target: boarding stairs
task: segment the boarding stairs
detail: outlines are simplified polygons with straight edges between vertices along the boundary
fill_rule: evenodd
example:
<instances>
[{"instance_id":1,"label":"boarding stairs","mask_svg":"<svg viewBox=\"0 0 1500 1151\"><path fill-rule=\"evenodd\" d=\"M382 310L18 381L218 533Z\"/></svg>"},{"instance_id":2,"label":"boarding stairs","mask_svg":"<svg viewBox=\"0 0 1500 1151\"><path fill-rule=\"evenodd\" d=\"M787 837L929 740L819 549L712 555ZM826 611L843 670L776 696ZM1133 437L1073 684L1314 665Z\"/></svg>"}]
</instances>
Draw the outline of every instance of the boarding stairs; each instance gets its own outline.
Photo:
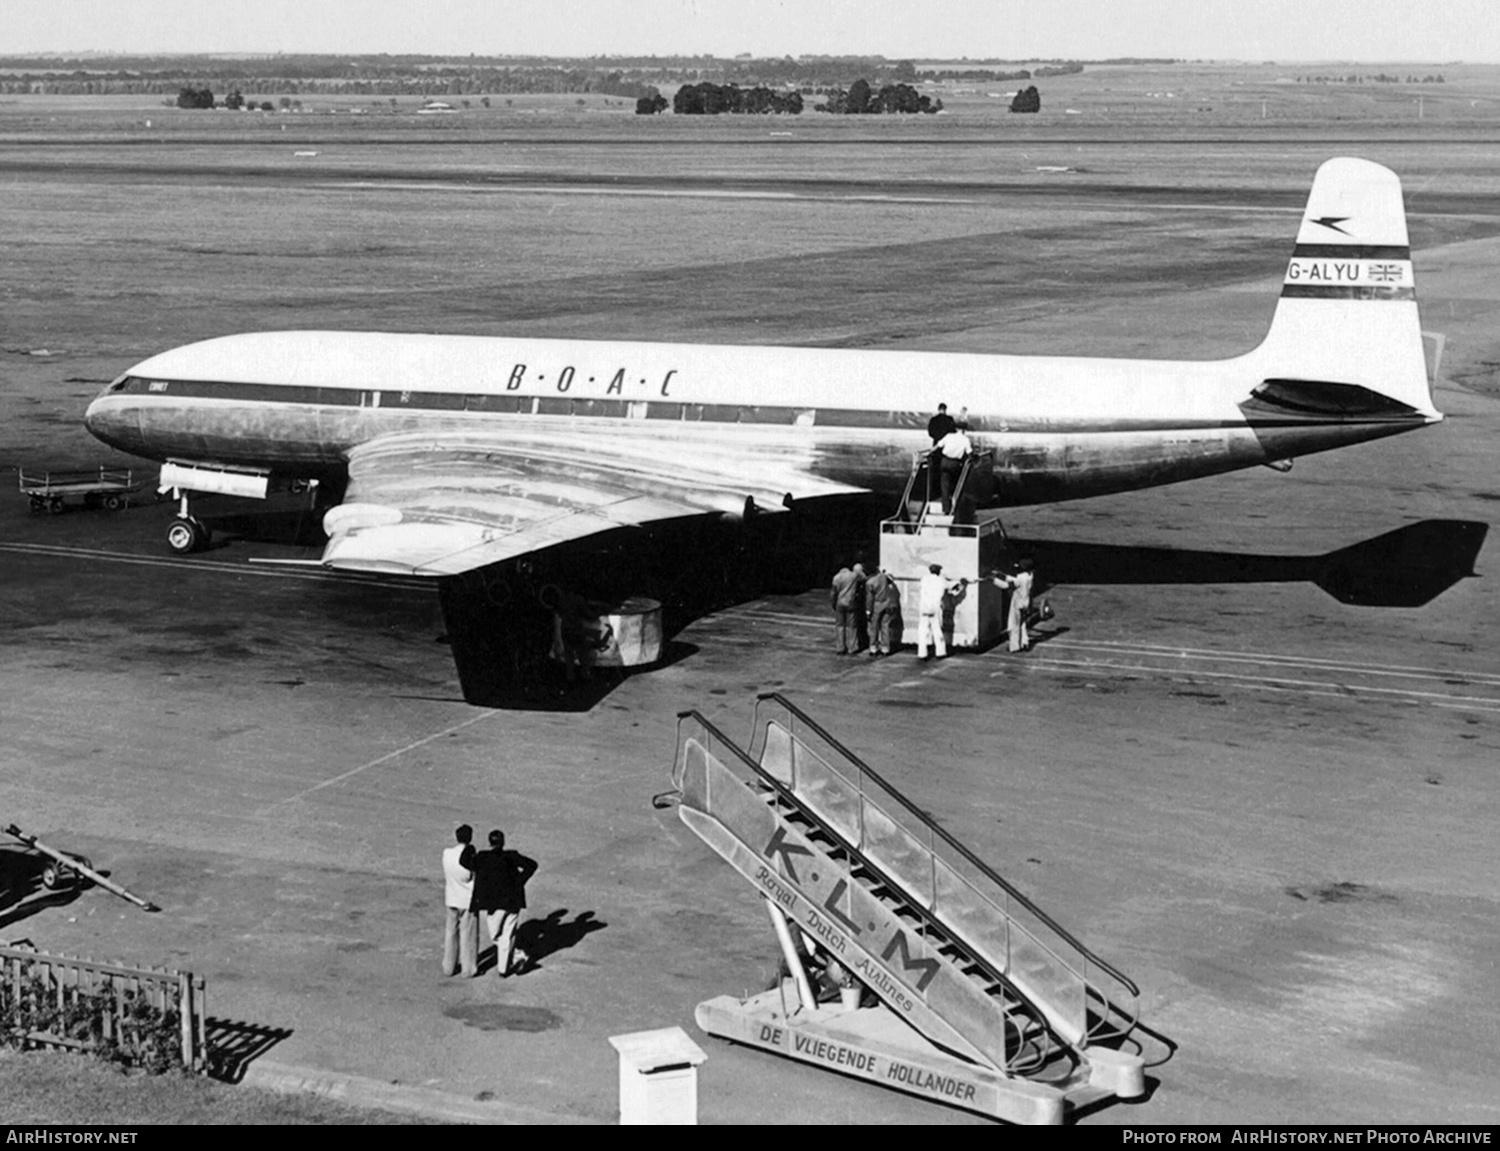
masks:
<instances>
[{"instance_id":1,"label":"boarding stairs","mask_svg":"<svg viewBox=\"0 0 1500 1151\"><path fill-rule=\"evenodd\" d=\"M964 458L951 498L951 513L942 513L939 453L932 449L914 452L908 479L894 521L916 529L932 525L974 524L976 508L990 502L994 492L994 452L990 449L977 449Z\"/></svg>"},{"instance_id":2,"label":"boarding stairs","mask_svg":"<svg viewBox=\"0 0 1500 1151\"><path fill-rule=\"evenodd\" d=\"M744 752L697 712L682 713L675 773L681 819L762 892L776 917L791 921L888 1007L833 1014L809 1002L781 1017L766 996L738 1003L725 996L699 1006L703 1029L819 1063L798 1050L827 1051L828 1045L769 1040L801 1027L854 1051L843 1063L885 1059L886 1073L864 1076L1014 1121L1057 1122L1071 1108L1111 1096L1132 1097L1144 1090L1140 1059L1123 1050L1136 1023L1137 986L1089 951L785 698L775 693L759 698L751 749Z\"/></svg>"}]
</instances>

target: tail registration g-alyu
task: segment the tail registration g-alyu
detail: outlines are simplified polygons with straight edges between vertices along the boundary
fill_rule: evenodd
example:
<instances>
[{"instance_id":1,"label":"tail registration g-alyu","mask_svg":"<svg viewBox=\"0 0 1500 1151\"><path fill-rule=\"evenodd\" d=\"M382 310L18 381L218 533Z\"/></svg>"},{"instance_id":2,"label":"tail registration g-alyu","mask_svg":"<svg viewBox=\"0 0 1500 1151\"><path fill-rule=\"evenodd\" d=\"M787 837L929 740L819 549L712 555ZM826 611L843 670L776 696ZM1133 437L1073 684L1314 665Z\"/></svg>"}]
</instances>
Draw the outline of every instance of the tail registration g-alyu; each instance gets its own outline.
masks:
<instances>
[{"instance_id":1,"label":"tail registration g-alyu","mask_svg":"<svg viewBox=\"0 0 1500 1151\"><path fill-rule=\"evenodd\" d=\"M343 503L326 512L323 564L333 569L454 577L623 526L787 509L805 501L903 489L935 403L966 408L974 447L994 452L994 506L1012 507L1118 492L1207 476L1397 434L1440 421L1430 395L1400 183L1392 172L1366 160L1326 161L1316 175L1269 332L1259 347L1236 358L1201 362L309 331L232 335L172 349L129 368L89 406L90 432L120 450L166 463L162 482L184 490L262 494L271 478L348 480ZM168 539L179 552L200 547L207 535L185 506Z\"/></svg>"}]
</instances>

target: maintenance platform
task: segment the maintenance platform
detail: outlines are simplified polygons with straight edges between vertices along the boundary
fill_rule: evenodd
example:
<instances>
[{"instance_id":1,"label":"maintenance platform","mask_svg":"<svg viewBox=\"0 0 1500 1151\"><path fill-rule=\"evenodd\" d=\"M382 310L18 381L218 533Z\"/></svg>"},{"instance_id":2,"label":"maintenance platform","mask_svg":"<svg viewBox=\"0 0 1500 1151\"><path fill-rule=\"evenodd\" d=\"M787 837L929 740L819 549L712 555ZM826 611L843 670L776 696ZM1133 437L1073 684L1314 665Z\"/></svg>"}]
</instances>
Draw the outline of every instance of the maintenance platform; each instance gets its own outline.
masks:
<instances>
[{"instance_id":1,"label":"maintenance platform","mask_svg":"<svg viewBox=\"0 0 1500 1151\"><path fill-rule=\"evenodd\" d=\"M958 585L945 599L942 627L947 647L960 650L982 649L995 643L1007 628L1007 591L991 579L1005 566L1009 543L998 513L980 517L976 508L991 499L994 486L993 451L985 449L967 455L952 489L942 497L929 452L915 452L908 481L895 515L880 523L880 567L892 575L900 589L902 618L914 633L919 614L920 581L933 564L940 564L944 578Z\"/></svg>"}]
</instances>

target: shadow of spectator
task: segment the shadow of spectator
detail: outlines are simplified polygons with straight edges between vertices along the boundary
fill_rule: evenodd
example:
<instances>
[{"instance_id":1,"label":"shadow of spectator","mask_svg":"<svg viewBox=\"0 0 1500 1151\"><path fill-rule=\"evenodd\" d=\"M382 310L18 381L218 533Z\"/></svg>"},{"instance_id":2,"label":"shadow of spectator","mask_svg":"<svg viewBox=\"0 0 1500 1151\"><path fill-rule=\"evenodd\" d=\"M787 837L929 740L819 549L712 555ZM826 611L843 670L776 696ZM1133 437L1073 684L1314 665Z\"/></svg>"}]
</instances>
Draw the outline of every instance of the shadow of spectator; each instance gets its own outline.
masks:
<instances>
[{"instance_id":1,"label":"shadow of spectator","mask_svg":"<svg viewBox=\"0 0 1500 1151\"><path fill-rule=\"evenodd\" d=\"M593 910L579 913L571 920L565 921L569 909L563 908L552 911L546 917L525 919L517 928L516 937L517 950L525 953L528 958L527 964L519 973L523 974L538 968L545 957L577 945L586 935L606 927L606 922L595 919Z\"/></svg>"}]
</instances>

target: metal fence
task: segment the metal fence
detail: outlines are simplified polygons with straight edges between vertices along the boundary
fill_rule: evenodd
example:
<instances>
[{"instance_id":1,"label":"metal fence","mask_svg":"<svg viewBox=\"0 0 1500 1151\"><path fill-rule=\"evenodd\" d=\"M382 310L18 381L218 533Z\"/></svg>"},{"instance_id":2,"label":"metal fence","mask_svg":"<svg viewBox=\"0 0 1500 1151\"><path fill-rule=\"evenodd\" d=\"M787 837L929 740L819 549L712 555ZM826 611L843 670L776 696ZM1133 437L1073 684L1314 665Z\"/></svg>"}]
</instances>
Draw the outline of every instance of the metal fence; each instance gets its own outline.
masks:
<instances>
[{"instance_id":1,"label":"metal fence","mask_svg":"<svg viewBox=\"0 0 1500 1151\"><path fill-rule=\"evenodd\" d=\"M27 1046L52 1046L85 1051L112 1048L128 1061L148 1063L175 1040L183 1067L200 1072L207 1069L205 980L188 973L159 968L140 968L42 952L23 945L0 945L0 1034Z\"/></svg>"}]
</instances>

